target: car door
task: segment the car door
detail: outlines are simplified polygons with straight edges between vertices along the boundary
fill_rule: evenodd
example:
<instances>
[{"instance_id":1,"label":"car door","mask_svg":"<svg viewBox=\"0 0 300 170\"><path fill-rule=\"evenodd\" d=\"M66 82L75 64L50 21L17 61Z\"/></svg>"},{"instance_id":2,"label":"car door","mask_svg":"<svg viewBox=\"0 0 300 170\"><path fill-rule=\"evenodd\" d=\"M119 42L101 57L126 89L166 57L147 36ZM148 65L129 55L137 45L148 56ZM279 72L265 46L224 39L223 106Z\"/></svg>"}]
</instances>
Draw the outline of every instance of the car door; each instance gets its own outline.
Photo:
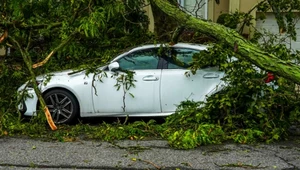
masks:
<instances>
[{"instance_id":1,"label":"car door","mask_svg":"<svg viewBox=\"0 0 300 170\"><path fill-rule=\"evenodd\" d=\"M98 96L94 95L94 106L95 112L100 113L124 114L124 113L129 115L145 113L156 113L161 112L159 90L162 70L158 66L160 59L157 55L157 48L151 48L149 49L144 49L135 51L128 54L117 60L119 64L119 70L114 72L110 71L106 71L106 77L101 81L103 82L97 81L95 84L97 90ZM133 75L132 79L129 75Z\"/></svg>"},{"instance_id":2,"label":"car door","mask_svg":"<svg viewBox=\"0 0 300 170\"><path fill-rule=\"evenodd\" d=\"M166 62L166 67L162 70L161 85L161 96L162 112L173 112L176 110L176 106L182 101L188 100L201 101L205 100L206 95L214 91L218 85L222 82L221 78L224 76L224 72L219 71L217 67L208 67L197 70L195 76L188 69L192 61L193 55L201 51L193 49L185 48L173 48L170 53L172 55L165 58Z\"/></svg>"}]
</instances>

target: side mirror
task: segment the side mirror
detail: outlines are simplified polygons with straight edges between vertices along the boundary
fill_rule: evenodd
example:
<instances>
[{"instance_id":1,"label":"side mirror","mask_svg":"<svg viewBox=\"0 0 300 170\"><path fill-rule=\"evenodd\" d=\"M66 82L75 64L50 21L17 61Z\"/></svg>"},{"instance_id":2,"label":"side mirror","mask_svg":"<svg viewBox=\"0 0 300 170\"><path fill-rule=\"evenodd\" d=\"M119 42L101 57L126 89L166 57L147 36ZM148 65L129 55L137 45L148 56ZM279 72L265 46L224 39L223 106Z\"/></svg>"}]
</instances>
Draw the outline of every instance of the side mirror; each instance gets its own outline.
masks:
<instances>
[{"instance_id":1,"label":"side mirror","mask_svg":"<svg viewBox=\"0 0 300 170\"><path fill-rule=\"evenodd\" d=\"M108 67L109 71L114 71L118 69L119 69L119 63L117 62L113 62L109 64Z\"/></svg>"}]
</instances>

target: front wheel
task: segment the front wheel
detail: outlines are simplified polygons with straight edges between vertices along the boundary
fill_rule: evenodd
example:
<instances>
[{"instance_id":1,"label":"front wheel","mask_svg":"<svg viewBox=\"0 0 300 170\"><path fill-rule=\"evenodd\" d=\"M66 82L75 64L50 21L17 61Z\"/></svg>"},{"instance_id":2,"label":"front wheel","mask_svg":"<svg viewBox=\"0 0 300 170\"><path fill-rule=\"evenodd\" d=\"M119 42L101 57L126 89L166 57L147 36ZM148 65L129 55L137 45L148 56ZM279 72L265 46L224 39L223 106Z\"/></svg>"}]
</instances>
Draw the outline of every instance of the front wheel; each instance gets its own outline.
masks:
<instances>
[{"instance_id":1,"label":"front wheel","mask_svg":"<svg viewBox=\"0 0 300 170\"><path fill-rule=\"evenodd\" d=\"M44 94L44 99L47 106L54 122L57 124L67 124L71 123L77 118L79 111L79 105L74 95L67 91L65 90L58 89L54 90L51 90L48 92Z\"/></svg>"}]
</instances>

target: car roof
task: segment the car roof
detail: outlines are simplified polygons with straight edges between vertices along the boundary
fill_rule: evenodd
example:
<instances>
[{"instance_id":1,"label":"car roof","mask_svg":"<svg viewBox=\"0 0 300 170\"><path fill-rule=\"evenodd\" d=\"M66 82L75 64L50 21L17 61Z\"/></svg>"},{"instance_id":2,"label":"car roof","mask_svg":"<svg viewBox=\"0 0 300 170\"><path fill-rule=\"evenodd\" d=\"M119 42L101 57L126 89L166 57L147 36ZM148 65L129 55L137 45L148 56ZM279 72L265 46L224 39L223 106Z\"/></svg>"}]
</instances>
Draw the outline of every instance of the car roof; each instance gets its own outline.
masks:
<instances>
[{"instance_id":1,"label":"car roof","mask_svg":"<svg viewBox=\"0 0 300 170\"><path fill-rule=\"evenodd\" d=\"M163 44L153 44L143 45L133 48L130 50L121 54L112 60L112 62L117 60L122 57L130 53L140 50L152 48L158 48L162 46L166 47L167 46L171 47L184 48L193 49L201 51L201 50L205 50L209 47L208 46L200 44L184 43L178 43L173 45Z\"/></svg>"},{"instance_id":2,"label":"car roof","mask_svg":"<svg viewBox=\"0 0 300 170\"><path fill-rule=\"evenodd\" d=\"M208 46L200 44L184 43L176 43L178 44L170 45L169 46L169 47L186 48L194 49L199 50L206 50ZM145 49L152 48L159 48L161 46L168 46L168 44L147 44L149 45L144 45L136 47L130 50L129 52Z\"/></svg>"}]
</instances>

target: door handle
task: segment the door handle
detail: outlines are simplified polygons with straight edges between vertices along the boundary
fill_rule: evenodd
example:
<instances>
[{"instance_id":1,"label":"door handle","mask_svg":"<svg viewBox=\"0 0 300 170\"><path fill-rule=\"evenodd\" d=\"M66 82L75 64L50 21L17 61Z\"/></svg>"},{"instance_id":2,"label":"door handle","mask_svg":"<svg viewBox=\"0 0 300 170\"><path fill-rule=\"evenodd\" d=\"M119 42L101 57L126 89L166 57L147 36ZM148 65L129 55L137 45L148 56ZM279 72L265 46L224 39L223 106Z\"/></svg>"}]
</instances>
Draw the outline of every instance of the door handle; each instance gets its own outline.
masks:
<instances>
[{"instance_id":1,"label":"door handle","mask_svg":"<svg viewBox=\"0 0 300 170\"><path fill-rule=\"evenodd\" d=\"M204 74L203 78L209 79L214 78L219 78L219 75L215 73L208 73Z\"/></svg>"},{"instance_id":2,"label":"door handle","mask_svg":"<svg viewBox=\"0 0 300 170\"><path fill-rule=\"evenodd\" d=\"M159 78L152 75L148 75L144 77L143 76L143 81L157 81L158 79Z\"/></svg>"}]
</instances>

